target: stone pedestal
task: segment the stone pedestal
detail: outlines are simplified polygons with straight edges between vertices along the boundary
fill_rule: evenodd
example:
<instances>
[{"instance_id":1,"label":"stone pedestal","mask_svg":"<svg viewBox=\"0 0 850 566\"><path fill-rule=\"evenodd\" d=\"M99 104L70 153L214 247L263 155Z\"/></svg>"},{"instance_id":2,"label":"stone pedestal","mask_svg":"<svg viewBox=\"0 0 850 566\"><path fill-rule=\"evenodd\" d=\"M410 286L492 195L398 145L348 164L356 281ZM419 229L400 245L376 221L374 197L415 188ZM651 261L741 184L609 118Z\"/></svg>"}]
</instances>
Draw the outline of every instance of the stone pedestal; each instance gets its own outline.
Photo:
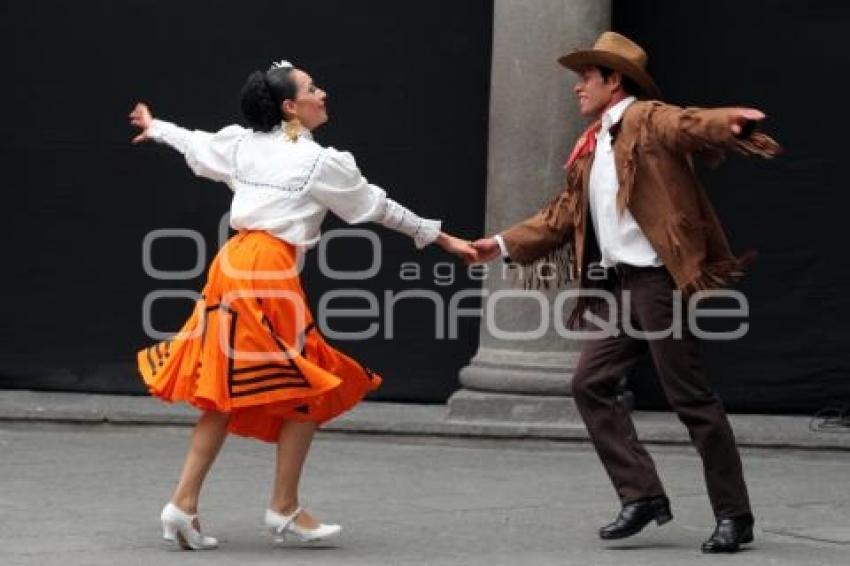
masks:
<instances>
[{"instance_id":1,"label":"stone pedestal","mask_svg":"<svg viewBox=\"0 0 850 566\"><path fill-rule=\"evenodd\" d=\"M534 213L562 188L565 178L563 163L586 122L579 114L572 90L575 74L557 64L557 58L573 49L590 46L601 32L611 27L611 0L495 0L494 15L486 216L485 225L489 236ZM558 335L552 322L554 316L565 316L564 312L554 312L554 291L535 297L499 296L492 319L482 318L479 351L460 373L462 388L449 399L449 420L505 420L534 423L575 423L579 417L572 402L570 384L580 345ZM518 289L511 277L503 277L503 268L493 261L484 287L489 296L504 289ZM545 327L545 332L531 340L520 337L519 333ZM549 315L541 313L542 305L548 305Z\"/></svg>"}]
</instances>

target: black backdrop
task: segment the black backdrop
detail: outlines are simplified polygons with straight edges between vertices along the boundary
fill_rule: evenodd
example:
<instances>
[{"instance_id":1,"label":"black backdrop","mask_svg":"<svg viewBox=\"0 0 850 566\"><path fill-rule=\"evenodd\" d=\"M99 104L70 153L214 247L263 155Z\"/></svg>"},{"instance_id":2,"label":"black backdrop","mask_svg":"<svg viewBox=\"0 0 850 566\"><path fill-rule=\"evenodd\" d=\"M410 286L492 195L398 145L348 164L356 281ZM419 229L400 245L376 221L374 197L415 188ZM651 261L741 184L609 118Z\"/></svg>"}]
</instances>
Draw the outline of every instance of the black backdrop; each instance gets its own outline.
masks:
<instances>
[{"instance_id":1,"label":"black backdrop","mask_svg":"<svg viewBox=\"0 0 850 566\"><path fill-rule=\"evenodd\" d=\"M139 1L3 2L0 26L4 78L0 98L4 116L0 128L4 172L3 271L3 321L0 330L0 383L10 387L51 387L87 390L142 391L133 366L135 350L149 343L142 330L142 302L146 294L157 289L200 289L204 277L186 281L155 281L142 270L142 242L146 233L157 228L189 228L203 233L210 257L215 248L218 221L229 204L230 192L225 186L193 177L179 154L160 146L131 147L126 116L136 100L148 101L157 115L189 127L210 130L238 121L238 92L249 72L285 57L307 70L329 94L330 123L317 133L320 143L352 151L368 179L423 216L443 219L445 228L473 238L481 233L483 222L492 8L489 2L322 1L178 2ZM443 400L457 387L457 371L474 353L477 342L477 321L462 321L459 340L435 340L433 307L422 299L398 304L395 339L344 343L343 348L386 376L379 396L396 399ZM451 291L471 285L460 266L454 286L442 287L427 276L436 262L448 259L435 248L418 253L409 239L372 225L383 241L383 266L378 276L357 285L381 295L384 289L429 288L447 297ZM173 239L152 248L157 269L190 269L194 263L190 241ZM369 246L360 241L332 244L330 264L337 269L366 268L370 263ZM153 307L155 329L176 330L191 308L186 300L159 300ZM353 287L319 276L312 253L305 284L312 302L329 288ZM419 283L399 280L399 264L407 260L421 261L425 275ZM364 323L335 321L335 329L365 329Z\"/></svg>"},{"instance_id":2,"label":"black backdrop","mask_svg":"<svg viewBox=\"0 0 850 566\"><path fill-rule=\"evenodd\" d=\"M226 187L193 178L178 155L163 147L130 148L125 116L136 99L150 101L156 114L185 125L210 130L238 120L236 92L250 70L286 56L305 68L329 91L332 122L319 132L320 142L351 150L370 179L423 215L443 218L449 229L474 237L482 228L486 163L486 128L492 7L489 2L227 2L4 2L0 26L4 79L1 91L0 153L5 174L3 224L3 315L0 327L0 386L139 391L131 352L148 342L140 326L143 296L159 288L199 289L203 279L168 283L150 279L142 270L141 241L151 229L177 227L200 230L213 252L217 222L230 201ZM840 44L850 18L849 5L782 0L719 1L623 0L615 2L615 28L637 39L651 53L650 69L670 102L700 105L747 104L763 108L771 118L765 127L785 144L787 155L774 163L732 159L718 170L705 172L706 184L736 249L755 245L761 254L741 287L751 301L750 331L741 341L705 344L706 361L720 393L732 411L807 411L850 401L848 331L850 269L845 261L848 194L839 175L847 120L842 109L850 57ZM432 307L413 302L399 307L395 339L348 343L342 347L386 375L380 398L442 401L457 387L456 372L475 351L477 324L463 320L458 341L434 340ZM475 284L461 277L450 287L437 286L431 277L414 284L399 280L398 267L404 260L421 259L426 272L443 257L434 249L417 256L407 239L373 226L384 242L384 268L361 287L378 292L424 286L444 295ZM153 250L157 268L188 269L193 262L188 242L174 240ZM641 407L664 406L658 389L646 364L631 378ZM156 328L176 328L191 307L184 302L160 301L153 313ZM332 248L331 260L335 267L363 267L359 242ZM341 284L320 276L312 263L305 274L311 299Z\"/></svg>"},{"instance_id":3,"label":"black backdrop","mask_svg":"<svg viewBox=\"0 0 850 566\"><path fill-rule=\"evenodd\" d=\"M850 200L847 181L841 176L847 163L845 135L849 122L841 103L847 91L850 52L840 46L850 20L850 4L793 0L704 1L647 0L615 2L614 26L643 45L650 55L650 69L669 102L685 105L750 105L763 109L769 118L764 127L784 144L787 154L775 162L735 159L704 175L705 184L736 250L755 245L760 255L740 287L750 300L750 331L741 341L705 343L704 351L714 383L728 407L734 410L809 412L823 407L850 403L850 334L846 327L850 318L850 265L847 261L847 217ZM645 364L632 381L640 406L663 406L655 380L642 378L650 372Z\"/></svg>"}]
</instances>

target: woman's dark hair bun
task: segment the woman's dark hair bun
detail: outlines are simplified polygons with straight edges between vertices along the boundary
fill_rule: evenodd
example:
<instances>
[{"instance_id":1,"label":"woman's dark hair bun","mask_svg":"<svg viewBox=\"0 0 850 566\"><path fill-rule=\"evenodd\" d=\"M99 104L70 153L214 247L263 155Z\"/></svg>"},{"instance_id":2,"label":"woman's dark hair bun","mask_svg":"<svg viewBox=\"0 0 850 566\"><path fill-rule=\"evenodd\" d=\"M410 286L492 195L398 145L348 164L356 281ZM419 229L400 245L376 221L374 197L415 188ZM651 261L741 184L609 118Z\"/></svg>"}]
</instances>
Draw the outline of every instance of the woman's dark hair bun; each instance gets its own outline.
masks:
<instances>
[{"instance_id":1,"label":"woman's dark hair bun","mask_svg":"<svg viewBox=\"0 0 850 566\"><path fill-rule=\"evenodd\" d=\"M252 129L266 132L280 124L283 119L280 102L276 102L273 94L265 78L265 73L258 70L249 75L241 91L241 110L244 117Z\"/></svg>"},{"instance_id":2,"label":"woman's dark hair bun","mask_svg":"<svg viewBox=\"0 0 850 566\"><path fill-rule=\"evenodd\" d=\"M278 125L285 119L281 109L281 103L287 99L295 100L297 88L292 75L292 68L274 68L266 72L256 71L250 74L241 90L241 109L244 117L253 129L266 132Z\"/></svg>"}]
</instances>

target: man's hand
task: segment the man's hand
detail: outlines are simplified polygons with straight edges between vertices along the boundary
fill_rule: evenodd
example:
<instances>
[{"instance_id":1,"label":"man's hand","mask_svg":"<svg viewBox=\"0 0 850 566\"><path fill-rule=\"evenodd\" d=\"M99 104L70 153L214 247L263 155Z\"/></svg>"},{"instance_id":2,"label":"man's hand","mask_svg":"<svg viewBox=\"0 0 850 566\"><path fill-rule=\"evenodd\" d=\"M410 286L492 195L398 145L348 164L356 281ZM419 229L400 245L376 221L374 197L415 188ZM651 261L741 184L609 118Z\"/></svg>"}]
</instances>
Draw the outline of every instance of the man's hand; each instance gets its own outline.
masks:
<instances>
[{"instance_id":1,"label":"man's hand","mask_svg":"<svg viewBox=\"0 0 850 566\"><path fill-rule=\"evenodd\" d=\"M478 260L481 262L488 262L501 256L501 249L495 238L491 237L489 238L483 238L477 240L471 244L478 254Z\"/></svg>"},{"instance_id":2,"label":"man's hand","mask_svg":"<svg viewBox=\"0 0 850 566\"><path fill-rule=\"evenodd\" d=\"M147 105L141 102L136 104L136 105L129 115L131 125L141 129L142 131L132 139L132 143L136 144L150 139L148 132L153 120L152 115Z\"/></svg>"},{"instance_id":3,"label":"man's hand","mask_svg":"<svg viewBox=\"0 0 850 566\"><path fill-rule=\"evenodd\" d=\"M731 109L730 120L730 129L733 135L738 137L744 134L748 134L755 127L755 123L767 118L765 114L759 110L751 108L740 107Z\"/></svg>"},{"instance_id":4,"label":"man's hand","mask_svg":"<svg viewBox=\"0 0 850 566\"><path fill-rule=\"evenodd\" d=\"M441 232L436 241L444 250L458 256L468 265L479 262L478 252L468 241L458 238L449 235Z\"/></svg>"}]
</instances>

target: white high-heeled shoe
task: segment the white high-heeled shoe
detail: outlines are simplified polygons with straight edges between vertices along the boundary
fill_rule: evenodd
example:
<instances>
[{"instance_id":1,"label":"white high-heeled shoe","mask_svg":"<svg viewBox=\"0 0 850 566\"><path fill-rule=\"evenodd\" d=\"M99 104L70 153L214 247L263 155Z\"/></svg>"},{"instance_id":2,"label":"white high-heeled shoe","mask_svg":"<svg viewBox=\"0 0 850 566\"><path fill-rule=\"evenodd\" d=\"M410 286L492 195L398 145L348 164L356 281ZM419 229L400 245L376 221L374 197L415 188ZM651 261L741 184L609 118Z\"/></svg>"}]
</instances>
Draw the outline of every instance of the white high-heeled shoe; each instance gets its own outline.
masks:
<instances>
[{"instance_id":1,"label":"white high-heeled shoe","mask_svg":"<svg viewBox=\"0 0 850 566\"><path fill-rule=\"evenodd\" d=\"M294 512L289 515L284 515L267 508L265 514L265 524L275 535L275 542L284 542L286 537L290 535L301 542L310 542L325 541L337 537L343 528L339 525L331 524L320 524L316 529L310 529L299 526L295 522L296 517L304 510L299 506Z\"/></svg>"},{"instance_id":2,"label":"white high-heeled shoe","mask_svg":"<svg viewBox=\"0 0 850 566\"><path fill-rule=\"evenodd\" d=\"M160 517L163 529L163 539L170 541L176 541L185 550L205 550L217 548L219 542L216 538L204 535L197 530L193 523L198 515L189 515L170 502L163 509Z\"/></svg>"}]
</instances>

